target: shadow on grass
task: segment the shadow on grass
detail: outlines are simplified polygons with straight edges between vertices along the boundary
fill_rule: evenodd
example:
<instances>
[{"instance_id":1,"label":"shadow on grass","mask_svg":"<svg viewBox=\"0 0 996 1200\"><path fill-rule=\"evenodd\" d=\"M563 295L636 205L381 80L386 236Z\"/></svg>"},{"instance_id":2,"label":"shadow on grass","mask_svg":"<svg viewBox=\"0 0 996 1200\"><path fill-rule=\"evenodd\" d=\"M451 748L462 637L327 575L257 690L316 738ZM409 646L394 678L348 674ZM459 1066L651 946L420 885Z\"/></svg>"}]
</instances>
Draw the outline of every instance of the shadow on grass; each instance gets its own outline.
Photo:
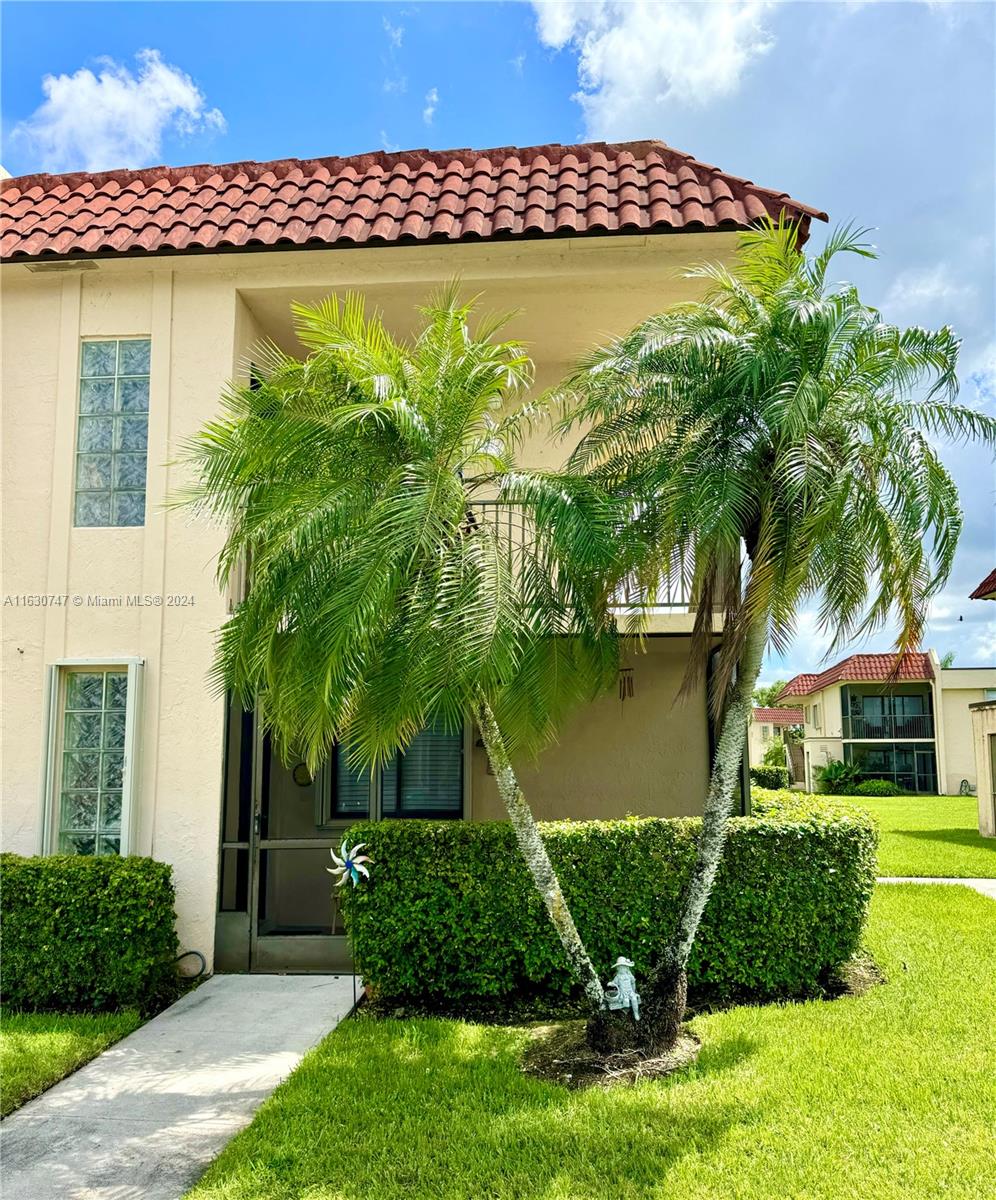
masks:
<instances>
[{"instance_id":1,"label":"shadow on grass","mask_svg":"<svg viewBox=\"0 0 996 1200\"><path fill-rule=\"evenodd\" d=\"M996 840L983 838L977 831L956 827L949 827L924 830L908 830L896 829L890 831L893 835L912 838L920 840L945 842L956 845L991 851L996 861Z\"/></svg>"},{"instance_id":2,"label":"shadow on grass","mask_svg":"<svg viewBox=\"0 0 996 1200\"><path fill-rule=\"evenodd\" d=\"M754 1052L750 1040L735 1037L705 1046L697 1066L663 1081L601 1091L574 1092L525 1077L518 1066L526 1031L431 1020L346 1022L314 1052L261 1110L252 1126L235 1139L208 1172L194 1196L274 1200L307 1195L310 1200L405 1200L486 1196L495 1200L552 1195L601 1195L609 1178L617 1194L656 1194L671 1168L687 1154L706 1154L735 1129L759 1122L760 1112L697 1086L698 1079L735 1068Z\"/></svg>"}]
</instances>

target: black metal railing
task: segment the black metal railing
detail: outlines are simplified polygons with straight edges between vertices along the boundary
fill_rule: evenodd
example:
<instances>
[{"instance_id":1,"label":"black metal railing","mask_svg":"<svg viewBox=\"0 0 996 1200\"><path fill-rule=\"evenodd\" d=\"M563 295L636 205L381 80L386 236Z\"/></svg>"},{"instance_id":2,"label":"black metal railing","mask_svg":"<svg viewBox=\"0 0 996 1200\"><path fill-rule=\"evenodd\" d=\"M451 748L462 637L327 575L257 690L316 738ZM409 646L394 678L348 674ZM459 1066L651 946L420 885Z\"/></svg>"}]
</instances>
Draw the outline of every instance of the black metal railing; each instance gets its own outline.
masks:
<instances>
[{"instance_id":1,"label":"black metal railing","mask_svg":"<svg viewBox=\"0 0 996 1200\"><path fill-rule=\"evenodd\" d=\"M933 714L882 714L871 716L845 716L843 720L843 738L848 739L872 740L879 739L926 739L935 738Z\"/></svg>"},{"instance_id":2,"label":"black metal railing","mask_svg":"<svg viewBox=\"0 0 996 1200\"><path fill-rule=\"evenodd\" d=\"M475 501L468 506L467 521L468 528L487 523L492 527L512 569L520 570L531 545L533 534L532 522L527 511L520 506L507 504L500 501ZM691 572L677 564L666 580L662 580L651 596L634 579L625 581L617 590L615 608L622 611L629 609L662 610L674 612L688 612L693 605L689 580Z\"/></svg>"}]
</instances>

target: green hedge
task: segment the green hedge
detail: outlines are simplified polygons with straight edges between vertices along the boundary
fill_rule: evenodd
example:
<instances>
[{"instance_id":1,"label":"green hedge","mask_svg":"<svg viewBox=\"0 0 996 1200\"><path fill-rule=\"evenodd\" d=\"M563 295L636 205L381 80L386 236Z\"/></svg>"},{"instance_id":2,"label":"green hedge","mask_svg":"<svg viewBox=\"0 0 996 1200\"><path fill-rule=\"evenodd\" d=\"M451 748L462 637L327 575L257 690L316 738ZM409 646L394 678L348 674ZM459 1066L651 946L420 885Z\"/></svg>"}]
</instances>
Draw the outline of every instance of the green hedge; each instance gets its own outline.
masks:
<instances>
[{"instance_id":1,"label":"green hedge","mask_svg":"<svg viewBox=\"0 0 996 1200\"><path fill-rule=\"evenodd\" d=\"M749 772L752 784L758 787L774 789L786 789L789 785L789 775L787 767L771 765L762 765L755 767L751 767Z\"/></svg>"},{"instance_id":2,"label":"green hedge","mask_svg":"<svg viewBox=\"0 0 996 1200\"><path fill-rule=\"evenodd\" d=\"M28 858L6 854L0 856L2 935L3 950L0 983L4 1004L14 1009L71 1011L113 1009L136 1006L148 1011L171 999L177 987L174 893L170 866L141 857L52 856Z\"/></svg>"},{"instance_id":3,"label":"green hedge","mask_svg":"<svg viewBox=\"0 0 996 1200\"><path fill-rule=\"evenodd\" d=\"M508 823L392 821L352 828L350 841L368 843L371 879L343 889L343 907L357 969L380 996L445 1007L466 1000L569 992L572 986L561 947L527 873ZM758 793L761 815L732 820L726 852L690 963L690 985L701 995L728 998L767 998L815 994L858 947L875 876L876 829L869 815L844 805L788 793ZM692 865L700 822L696 819L630 819L617 821L544 824L541 829L578 927L603 977L619 953L634 959L638 975L647 971L675 924L680 891Z\"/></svg>"}]
</instances>

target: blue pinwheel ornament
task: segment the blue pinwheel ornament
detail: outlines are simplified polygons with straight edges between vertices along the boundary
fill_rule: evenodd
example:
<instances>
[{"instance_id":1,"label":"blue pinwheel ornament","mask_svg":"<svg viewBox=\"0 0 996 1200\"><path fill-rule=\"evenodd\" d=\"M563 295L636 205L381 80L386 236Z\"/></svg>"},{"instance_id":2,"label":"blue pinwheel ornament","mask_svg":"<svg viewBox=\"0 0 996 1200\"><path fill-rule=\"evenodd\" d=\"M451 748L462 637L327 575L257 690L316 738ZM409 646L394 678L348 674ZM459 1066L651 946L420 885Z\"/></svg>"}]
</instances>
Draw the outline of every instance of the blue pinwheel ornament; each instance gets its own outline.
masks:
<instances>
[{"instance_id":1,"label":"blue pinwheel ornament","mask_svg":"<svg viewBox=\"0 0 996 1200\"><path fill-rule=\"evenodd\" d=\"M369 880L369 871L363 864L373 861L368 856L358 853L365 847L365 843L360 843L350 849L344 837L337 855L334 849L330 849L330 855L335 865L331 868L325 868L328 872L338 877L335 885L341 888L349 879L354 887L360 882L361 876Z\"/></svg>"}]
</instances>

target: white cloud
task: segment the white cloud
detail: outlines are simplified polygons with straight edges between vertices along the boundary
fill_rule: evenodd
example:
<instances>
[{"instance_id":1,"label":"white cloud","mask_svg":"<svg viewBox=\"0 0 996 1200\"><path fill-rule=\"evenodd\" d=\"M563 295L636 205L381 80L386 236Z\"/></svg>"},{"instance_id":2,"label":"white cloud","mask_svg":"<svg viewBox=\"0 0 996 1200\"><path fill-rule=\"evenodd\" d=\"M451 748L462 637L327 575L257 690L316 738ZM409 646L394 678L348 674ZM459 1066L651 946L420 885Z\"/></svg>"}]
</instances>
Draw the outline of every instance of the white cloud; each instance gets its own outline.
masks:
<instances>
[{"instance_id":1,"label":"white cloud","mask_svg":"<svg viewBox=\"0 0 996 1200\"><path fill-rule=\"evenodd\" d=\"M389 77L384 80L383 89L385 93L393 93L402 94L407 91L407 77L403 75L397 75L399 76Z\"/></svg>"},{"instance_id":2,"label":"white cloud","mask_svg":"<svg viewBox=\"0 0 996 1200\"><path fill-rule=\"evenodd\" d=\"M424 123L428 125L432 124L433 118L438 105L439 99L438 89L434 87L425 94L425 106L422 113Z\"/></svg>"},{"instance_id":3,"label":"white cloud","mask_svg":"<svg viewBox=\"0 0 996 1200\"><path fill-rule=\"evenodd\" d=\"M974 285L962 282L955 277L947 265L940 263L930 267L906 269L893 280L882 307L887 318L897 320L901 317L917 320L929 326L939 326L947 321L952 310L961 310L975 301L977 293Z\"/></svg>"},{"instance_id":4,"label":"white cloud","mask_svg":"<svg viewBox=\"0 0 996 1200\"><path fill-rule=\"evenodd\" d=\"M516 73L521 76L523 74L526 57L526 53L520 53L508 61Z\"/></svg>"},{"instance_id":5,"label":"white cloud","mask_svg":"<svg viewBox=\"0 0 996 1200\"><path fill-rule=\"evenodd\" d=\"M177 67L164 62L159 51L147 48L137 53L138 74L110 59L100 59L98 74L85 67L70 75L45 76L41 85L46 98L32 116L15 127L12 136L26 145L45 171L89 170L149 165L160 159L163 136L171 132L186 136L206 131L224 132L227 123L218 108L208 108L206 98L190 76Z\"/></svg>"},{"instance_id":6,"label":"white cloud","mask_svg":"<svg viewBox=\"0 0 996 1200\"><path fill-rule=\"evenodd\" d=\"M583 108L588 136L609 138L644 132L653 121L652 111L666 101L675 100L691 105L704 104L735 91L749 63L769 50L774 43L761 20L774 5L768 0L722 0L712 3L660 3L653 0L534 0L539 38L547 46L559 50L569 45L577 52L580 90L574 97Z\"/></svg>"},{"instance_id":7,"label":"white cloud","mask_svg":"<svg viewBox=\"0 0 996 1200\"><path fill-rule=\"evenodd\" d=\"M387 18L384 18L382 24L391 49L400 49L403 40L404 30L404 26L393 26Z\"/></svg>"},{"instance_id":8,"label":"white cloud","mask_svg":"<svg viewBox=\"0 0 996 1200\"><path fill-rule=\"evenodd\" d=\"M381 143L385 152L392 153L396 152L400 150L400 144L394 143L390 140L386 131L381 129L380 133Z\"/></svg>"}]
</instances>

